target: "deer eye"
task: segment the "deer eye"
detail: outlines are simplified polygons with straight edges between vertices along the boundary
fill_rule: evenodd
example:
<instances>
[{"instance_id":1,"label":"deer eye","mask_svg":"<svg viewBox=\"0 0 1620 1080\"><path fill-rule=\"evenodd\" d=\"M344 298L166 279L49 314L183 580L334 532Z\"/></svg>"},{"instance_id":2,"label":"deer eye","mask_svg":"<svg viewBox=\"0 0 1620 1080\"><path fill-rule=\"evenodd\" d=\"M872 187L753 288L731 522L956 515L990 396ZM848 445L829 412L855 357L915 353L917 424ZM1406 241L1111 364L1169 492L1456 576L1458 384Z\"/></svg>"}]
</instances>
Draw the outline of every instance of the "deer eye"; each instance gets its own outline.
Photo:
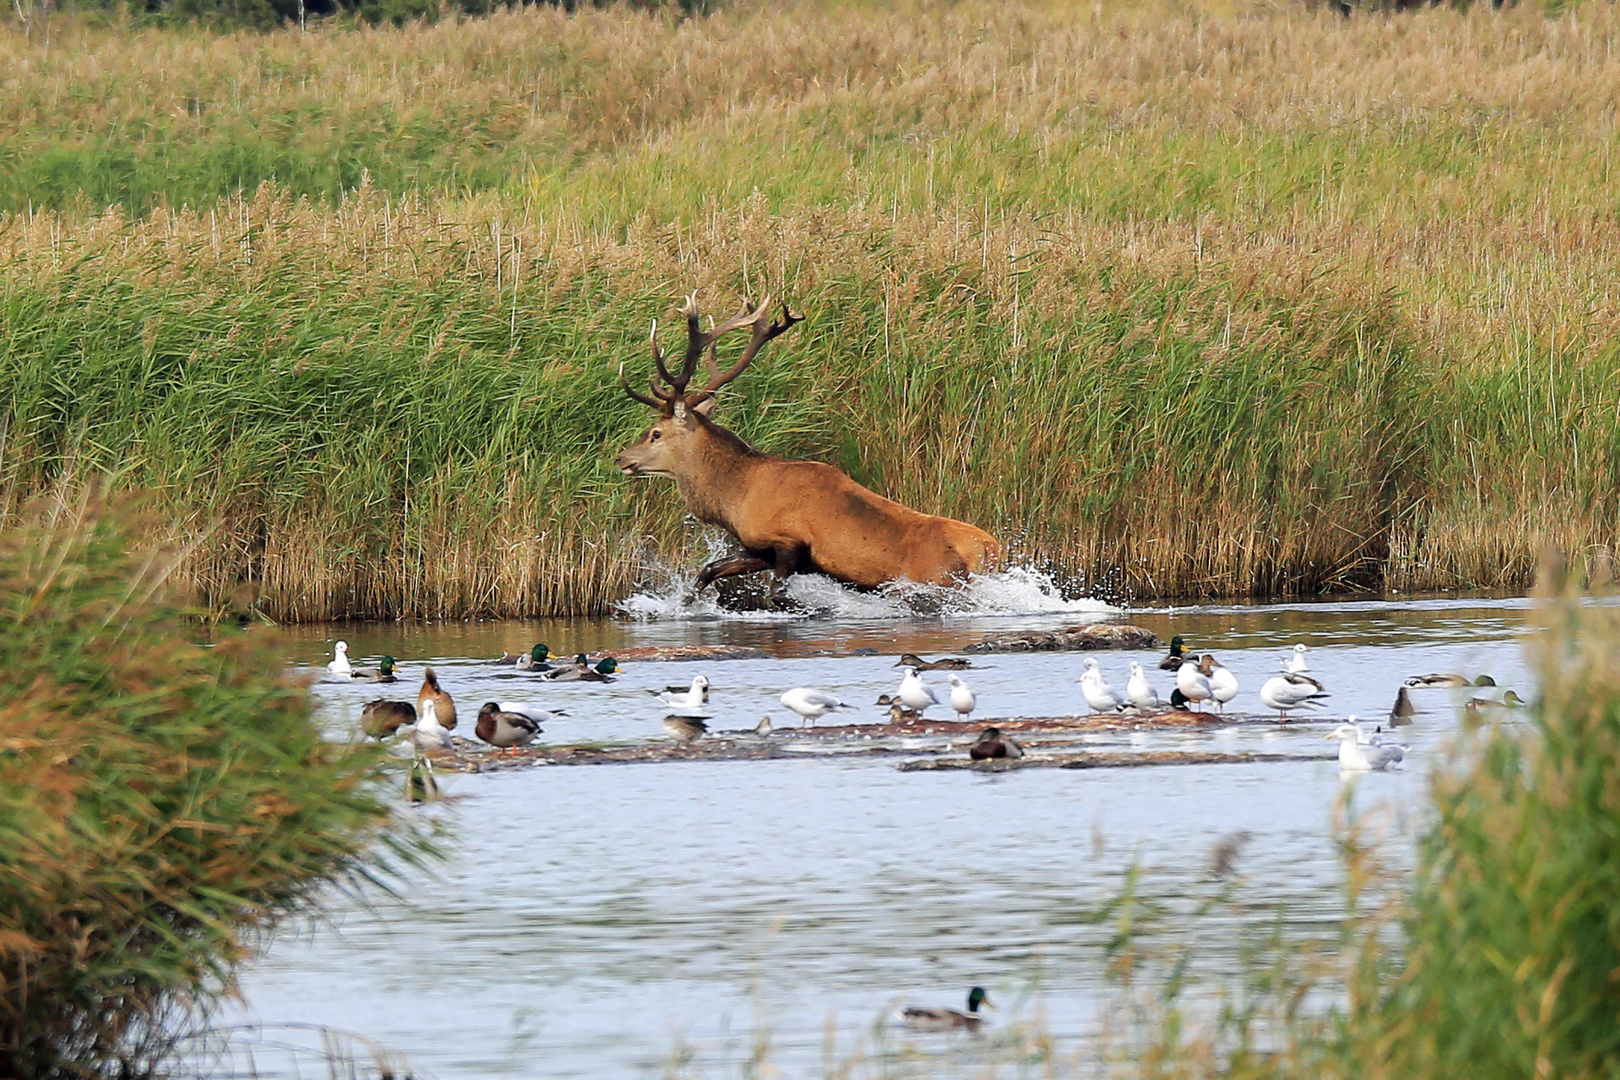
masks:
<instances>
[{"instance_id":1,"label":"deer eye","mask_svg":"<svg viewBox=\"0 0 1620 1080\"><path fill-rule=\"evenodd\" d=\"M651 432L649 437L650 441L656 441L662 438L662 432L656 429Z\"/></svg>"}]
</instances>

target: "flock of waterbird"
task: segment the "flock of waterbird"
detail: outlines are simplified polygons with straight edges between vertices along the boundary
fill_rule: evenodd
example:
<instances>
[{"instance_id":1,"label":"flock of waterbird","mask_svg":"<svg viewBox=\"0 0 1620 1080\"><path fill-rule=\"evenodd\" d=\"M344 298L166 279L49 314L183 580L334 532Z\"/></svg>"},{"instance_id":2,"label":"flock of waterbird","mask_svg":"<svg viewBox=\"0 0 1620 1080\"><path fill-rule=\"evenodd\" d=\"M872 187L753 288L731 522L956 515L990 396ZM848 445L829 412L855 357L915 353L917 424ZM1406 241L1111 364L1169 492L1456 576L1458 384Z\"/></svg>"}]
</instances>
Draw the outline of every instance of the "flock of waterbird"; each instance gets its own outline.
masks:
<instances>
[{"instance_id":1,"label":"flock of waterbird","mask_svg":"<svg viewBox=\"0 0 1620 1080\"><path fill-rule=\"evenodd\" d=\"M1123 693L1108 681L1097 658L1086 656L1078 683L1087 708L1094 714L1125 713L1147 716L1173 710L1224 709L1243 690L1237 677L1209 652L1195 657L1178 634L1157 667L1173 674L1173 686L1163 698L1139 662L1131 662ZM952 656L930 661L909 652L896 661L905 671L897 689L876 699L896 724L922 721L930 708L949 707L958 722L969 722L978 705L977 695L959 672L972 667L972 661ZM429 666L414 702L380 699L364 704L360 728L373 737L408 736L422 755L454 754L451 733L458 724L454 702ZM516 750L531 744L548 723L569 714L563 709L540 709L526 703L487 701L479 708L473 734L496 750ZM1330 694L1310 669L1308 645L1294 645L1277 672L1258 689L1260 702L1286 722L1292 712L1320 708ZM583 652L560 664L543 642L522 654L504 654L488 663L551 682L612 682L620 668L612 655L592 664ZM692 744L707 735L711 681L700 673L689 684L648 691L664 709L663 731L679 744ZM1387 740L1381 723L1370 732L1353 715L1325 737L1340 740L1339 765L1346 771L1381 771L1401 762L1407 748ZM1415 711L1409 689L1495 686L1491 677L1431 674L1411 677L1400 687L1388 721L1392 727L1410 723ZM778 700L807 727L831 713L856 708L825 689L802 686L783 691ZM396 658L384 655L375 667L355 667L349 660L347 642L338 641L327 669L332 677L370 683L398 682ZM987 727L968 748L975 761L1024 757L1024 748L997 727ZM1488 710L1518 708L1524 702L1509 690L1500 701L1475 697L1464 707L1475 718ZM931 684L922 677L928 671L948 671L948 685ZM768 715L753 731L767 737L773 729Z\"/></svg>"},{"instance_id":2,"label":"flock of waterbird","mask_svg":"<svg viewBox=\"0 0 1620 1080\"><path fill-rule=\"evenodd\" d=\"M1239 680L1211 654L1193 657L1178 634L1158 669L1173 673L1174 685L1166 699L1160 696L1140 662L1132 661L1123 694L1108 682L1096 657L1085 657L1078 684L1091 712L1151 714L1212 706L1223 711L1241 692ZM373 737L409 736L417 752L406 787L414 799L431 798L437 791L431 764L433 758L457 752L449 734L458 725L454 701L428 666L415 702L376 699L362 707L361 729ZM897 689L876 699L895 722L919 722L930 708L949 706L959 722L969 722L979 700L959 671L972 668L972 661L952 656L930 661L908 652L895 663L906 670ZM490 701L481 705L473 729L479 739L502 752L528 746L543 730L542 725L568 715L565 709L542 710L526 704ZM1291 712L1321 707L1330 694L1311 672L1306 644L1296 644L1273 676L1258 691L1259 700L1286 722ZM1324 737L1339 740L1338 765L1345 772L1385 771L1401 763L1409 747L1387 740L1380 724L1369 732L1353 715ZM713 683L700 673L689 684L648 691L665 710L664 731L679 744L692 744L707 734L707 710ZM552 682L612 682L620 667L611 655L591 665L584 653L561 665L542 642L525 654L506 654L490 662ZM936 1007L907 1007L898 1014L902 1024L919 1031L977 1031L984 1020L979 1010L991 1004L982 986L970 989L965 1011ZM1496 685L1489 676L1430 674L1410 677L1399 689L1388 721L1393 727L1411 723L1416 711L1409 690L1432 688L1469 689ZM796 686L780 694L780 703L809 726L828 714L855 708L824 689ZM398 682L396 658L384 655L375 668L354 667L349 661L347 642L338 641L327 669L331 677L369 683ZM991 725L967 748L973 760L1018 759L1026 752L1012 737ZM1475 719L1489 710L1518 708L1526 704L1510 689L1500 701L1472 697L1463 707ZM927 683L921 675L926 671L948 671L948 686ZM773 730L767 715L754 730L763 737Z\"/></svg>"}]
</instances>

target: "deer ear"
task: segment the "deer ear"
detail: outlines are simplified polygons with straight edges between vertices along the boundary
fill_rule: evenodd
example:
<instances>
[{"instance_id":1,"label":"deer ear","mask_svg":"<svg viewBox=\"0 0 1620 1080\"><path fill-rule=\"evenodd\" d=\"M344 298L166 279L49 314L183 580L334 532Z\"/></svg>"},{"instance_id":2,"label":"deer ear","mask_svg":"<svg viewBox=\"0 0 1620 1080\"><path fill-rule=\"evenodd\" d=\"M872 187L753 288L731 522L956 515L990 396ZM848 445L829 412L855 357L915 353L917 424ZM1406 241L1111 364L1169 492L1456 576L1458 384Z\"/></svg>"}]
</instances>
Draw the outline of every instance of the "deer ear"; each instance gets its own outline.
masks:
<instances>
[{"instance_id":1,"label":"deer ear","mask_svg":"<svg viewBox=\"0 0 1620 1080\"><path fill-rule=\"evenodd\" d=\"M693 407L693 411L700 414L706 418L710 416L717 402L717 398L711 396L697 405Z\"/></svg>"}]
</instances>

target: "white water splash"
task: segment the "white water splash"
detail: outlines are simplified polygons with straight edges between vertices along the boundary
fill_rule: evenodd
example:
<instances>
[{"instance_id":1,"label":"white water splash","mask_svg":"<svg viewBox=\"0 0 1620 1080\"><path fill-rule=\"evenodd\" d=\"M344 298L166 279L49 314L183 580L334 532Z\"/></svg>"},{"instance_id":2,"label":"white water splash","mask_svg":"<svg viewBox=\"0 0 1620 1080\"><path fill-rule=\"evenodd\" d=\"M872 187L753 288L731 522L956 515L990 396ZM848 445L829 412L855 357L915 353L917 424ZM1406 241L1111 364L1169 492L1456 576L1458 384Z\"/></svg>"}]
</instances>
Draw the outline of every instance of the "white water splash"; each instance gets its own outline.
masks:
<instances>
[{"instance_id":1,"label":"white water splash","mask_svg":"<svg viewBox=\"0 0 1620 1080\"><path fill-rule=\"evenodd\" d=\"M616 605L622 614L644 621L685 620L778 621L823 617L852 621L873 620L885 621L922 616L952 618L1044 614L1101 616L1121 610L1099 599L1067 597L1048 573L1028 566L1016 566L996 575L973 575L963 587L946 587L896 583L872 592L861 592L820 574L795 575L786 582L786 593L803 608L798 611L730 611L721 607L712 588L686 603L690 580L671 575L657 587L634 594Z\"/></svg>"}]
</instances>

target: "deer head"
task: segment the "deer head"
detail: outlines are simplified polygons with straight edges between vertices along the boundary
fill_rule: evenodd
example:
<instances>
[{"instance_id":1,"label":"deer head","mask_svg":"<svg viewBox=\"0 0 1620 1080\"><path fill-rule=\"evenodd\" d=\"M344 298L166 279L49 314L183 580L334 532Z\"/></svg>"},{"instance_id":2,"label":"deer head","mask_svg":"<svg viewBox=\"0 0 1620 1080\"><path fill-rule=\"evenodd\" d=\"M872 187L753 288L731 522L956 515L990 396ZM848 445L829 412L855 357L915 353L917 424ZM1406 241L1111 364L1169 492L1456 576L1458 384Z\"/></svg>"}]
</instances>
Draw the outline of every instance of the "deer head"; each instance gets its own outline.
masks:
<instances>
[{"instance_id":1,"label":"deer head","mask_svg":"<svg viewBox=\"0 0 1620 1080\"><path fill-rule=\"evenodd\" d=\"M687 321L688 339L685 355L678 371L671 373L656 339L657 322L652 323L651 348L656 374L649 379L650 396L633 389L620 370L620 385L631 398L658 410L661 416L648 433L620 454L615 464L628 475L682 475L682 463L690 459L696 441L712 426L708 420L718 390L738 377L749 365L765 343L803 319L783 304L781 317L773 322L769 317L770 298L751 311L746 304L741 312L704 332L695 293L688 297L681 311ZM716 357L716 343L724 334L750 327L750 338L737 362L722 373ZM709 378L699 390L688 390L700 359L706 361Z\"/></svg>"}]
</instances>

